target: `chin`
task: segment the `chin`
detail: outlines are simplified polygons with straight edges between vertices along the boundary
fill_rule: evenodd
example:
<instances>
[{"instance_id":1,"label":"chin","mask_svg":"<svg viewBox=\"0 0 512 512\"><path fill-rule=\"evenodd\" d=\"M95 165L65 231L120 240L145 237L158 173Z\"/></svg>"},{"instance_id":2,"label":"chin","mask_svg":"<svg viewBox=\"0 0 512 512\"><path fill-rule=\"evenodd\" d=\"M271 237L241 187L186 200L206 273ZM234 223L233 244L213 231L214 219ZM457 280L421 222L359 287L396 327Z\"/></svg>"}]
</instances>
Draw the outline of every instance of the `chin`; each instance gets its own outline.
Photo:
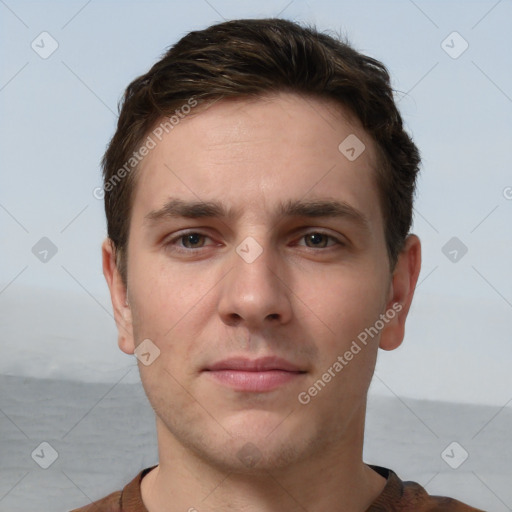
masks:
<instances>
[{"instance_id":1,"label":"chin","mask_svg":"<svg viewBox=\"0 0 512 512\"><path fill-rule=\"evenodd\" d=\"M303 458L304 454L302 454L296 443L290 443L289 441L277 440L271 442L267 439L265 443L262 443L261 439L248 440L247 436L243 439L234 439L226 446L221 450L215 454L211 453L207 455L209 462L227 472L239 474L268 474L270 472L287 468L291 465Z\"/></svg>"},{"instance_id":2,"label":"chin","mask_svg":"<svg viewBox=\"0 0 512 512\"><path fill-rule=\"evenodd\" d=\"M279 411L257 410L253 409L251 410L239 411L227 415L221 422L223 426L232 438L240 442L246 441L261 444L269 443L269 435L274 434L279 437L291 435L290 428L294 428L293 421L287 421L287 415L293 416L289 411L283 410Z\"/></svg>"},{"instance_id":3,"label":"chin","mask_svg":"<svg viewBox=\"0 0 512 512\"><path fill-rule=\"evenodd\" d=\"M285 414L270 413L263 411L251 411L223 423L232 437L216 450L221 465L226 465L227 470L239 473L255 473L283 469L314 454L318 447L321 438L316 433L309 430L304 423L297 423Z\"/></svg>"}]
</instances>

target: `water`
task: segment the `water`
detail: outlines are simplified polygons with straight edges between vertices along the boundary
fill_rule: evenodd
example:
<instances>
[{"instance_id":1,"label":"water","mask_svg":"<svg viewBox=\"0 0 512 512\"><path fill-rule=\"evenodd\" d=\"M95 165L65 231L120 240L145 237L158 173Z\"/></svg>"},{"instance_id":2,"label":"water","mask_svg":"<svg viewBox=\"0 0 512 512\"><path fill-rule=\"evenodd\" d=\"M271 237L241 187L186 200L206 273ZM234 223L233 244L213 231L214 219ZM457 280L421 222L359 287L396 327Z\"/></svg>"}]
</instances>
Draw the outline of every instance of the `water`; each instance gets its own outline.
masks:
<instances>
[{"instance_id":1,"label":"water","mask_svg":"<svg viewBox=\"0 0 512 512\"><path fill-rule=\"evenodd\" d=\"M67 511L120 489L142 469L157 463L157 448L153 412L137 379L137 370L134 366L120 383L91 383L0 375L0 512L46 512ZM390 467L404 480L414 480L425 486L431 494L448 495L484 509L498 512L510 510L512 505L512 444L510 440L512 429L512 409L403 399L392 396L371 395L369 401L365 453L365 462ZM49 469L41 469L30 455L43 442L48 442L59 455ZM459 443L447 453L453 454L451 461L467 450L469 457L456 469L452 469L440 455L454 441Z\"/></svg>"}]
</instances>

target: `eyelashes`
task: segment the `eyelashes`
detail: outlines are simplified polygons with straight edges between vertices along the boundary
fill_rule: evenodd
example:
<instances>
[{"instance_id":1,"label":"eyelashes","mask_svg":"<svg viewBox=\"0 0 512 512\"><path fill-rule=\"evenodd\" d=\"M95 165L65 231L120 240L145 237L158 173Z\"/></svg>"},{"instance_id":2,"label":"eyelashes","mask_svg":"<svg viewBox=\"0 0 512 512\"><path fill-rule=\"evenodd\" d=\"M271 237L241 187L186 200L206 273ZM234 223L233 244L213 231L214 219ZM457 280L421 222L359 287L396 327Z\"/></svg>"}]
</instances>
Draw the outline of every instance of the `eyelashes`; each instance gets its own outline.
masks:
<instances>
[{"instance_id":1,"label":"eyelashes","mask_svg":"<svg viewBox=\"0 0 512 512\"><path fill-rule=\"evenodd\" d=\"M209 247L219 246L223 244L215 243L206 245L206 240L213 241L210 236L200 231L195 230L191 230L186 232L181 232L169 239L164 244L167 249L180 253L188 253L195 254L204 249L205 250ZM293 245L301 246L314 251L320 249L327 249L337 246L344 247L346 244L332 234L319 230L311 230L303 233L298 237L297 242L305 241L305 244L295 243ZM309 242L313 245L308 245ZM200 246L196 247L197 243Z\"/></svg>"}]
</instances>

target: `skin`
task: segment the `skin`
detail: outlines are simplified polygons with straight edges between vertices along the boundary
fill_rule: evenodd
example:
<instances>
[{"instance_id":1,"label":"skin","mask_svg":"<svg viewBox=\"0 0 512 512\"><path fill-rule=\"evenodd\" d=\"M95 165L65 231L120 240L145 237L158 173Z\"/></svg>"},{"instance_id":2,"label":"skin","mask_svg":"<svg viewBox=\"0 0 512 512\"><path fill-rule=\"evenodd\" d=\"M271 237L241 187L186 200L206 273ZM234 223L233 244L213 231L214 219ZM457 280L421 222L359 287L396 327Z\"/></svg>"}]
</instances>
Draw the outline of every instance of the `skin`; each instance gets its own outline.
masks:
<instances>
[{"instance_id":1,"label":"skin","mask_svg":"<svg viewBox=\"0 0 512 512\"><path fill-rule=\"evenodd\" d=\"M373 141L346 109L327 101L283 93L254 100L223 100L181 121L146 157L139 170L129 234L127 288L123 284L110 240L103 242L103 270L109 286L119 334L119 347L129 355L148 337L161 353L148 367L138 361L142 383L156 414L160 464L141 481L142 498L149 511L276 511L302 509L311 512L327 510L365 511L381 492L386 481L361 461L367 391L373 374L378 348L390 350L400 346L421 263L419 238L410 234L391 274L385 244L383 220L375 180L376 153ZM204 367L231 356L245 356L251 359L274 354L296 365L304 372L269 392L239 392L213 379ZM371 326L397 302L403 309L305 406L296 398L323 375L366 327ZM366 227L348 217L283 216L276 211L278 204L288 201L343 201L366 217ZM171 197L189 201L219 201L232 211L232 217L197 218L169 217L151 222L145 216L160 209ZM349 134L355 134L367 147L352 163L337 148ZM235 250L250 235L263 251L252 263L247 263ZM182 239L185 229L205 235ZM256 462L251 466L240 454L252 453Z\"/></svg>"}]
</instances>

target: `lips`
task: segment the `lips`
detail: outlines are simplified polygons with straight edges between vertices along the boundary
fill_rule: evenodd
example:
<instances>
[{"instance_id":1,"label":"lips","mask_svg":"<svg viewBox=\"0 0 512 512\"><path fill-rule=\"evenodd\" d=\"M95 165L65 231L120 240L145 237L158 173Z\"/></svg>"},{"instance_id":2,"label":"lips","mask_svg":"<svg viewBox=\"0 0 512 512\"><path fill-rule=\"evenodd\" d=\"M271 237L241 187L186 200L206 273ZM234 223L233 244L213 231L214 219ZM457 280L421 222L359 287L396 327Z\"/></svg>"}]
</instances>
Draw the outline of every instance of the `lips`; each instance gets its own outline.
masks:
<instances>
[{"instance_id":1,"label":"lips","mask_svg":"<svg viewBox=\"0 0 512 512\"><path fill-rule=\"evenodd\" d=\"M279 370L291 372L301 372L301 369L297 366L284 359L276 357L266 357L253 360L240 357L223 360L207 367L206 370L211 371L232 370L236 371L259 372L275 370Z\"/></svg>"},{"instance_id":2,"label":"lips","mask_svg":"<svg viewBox=\"0 0 512 512\"><path fill-rule=\"evenodd\" d=\"M220 361L208 366L204 371L208 377L212 378L219 383L239 391L252 392L264 392L273 390L297 379L307 372L298 366L284 359L276 357L266 357L252 360L246 358L241 357L237 358L232 358Z\"/></svg>"}]
</instances>

